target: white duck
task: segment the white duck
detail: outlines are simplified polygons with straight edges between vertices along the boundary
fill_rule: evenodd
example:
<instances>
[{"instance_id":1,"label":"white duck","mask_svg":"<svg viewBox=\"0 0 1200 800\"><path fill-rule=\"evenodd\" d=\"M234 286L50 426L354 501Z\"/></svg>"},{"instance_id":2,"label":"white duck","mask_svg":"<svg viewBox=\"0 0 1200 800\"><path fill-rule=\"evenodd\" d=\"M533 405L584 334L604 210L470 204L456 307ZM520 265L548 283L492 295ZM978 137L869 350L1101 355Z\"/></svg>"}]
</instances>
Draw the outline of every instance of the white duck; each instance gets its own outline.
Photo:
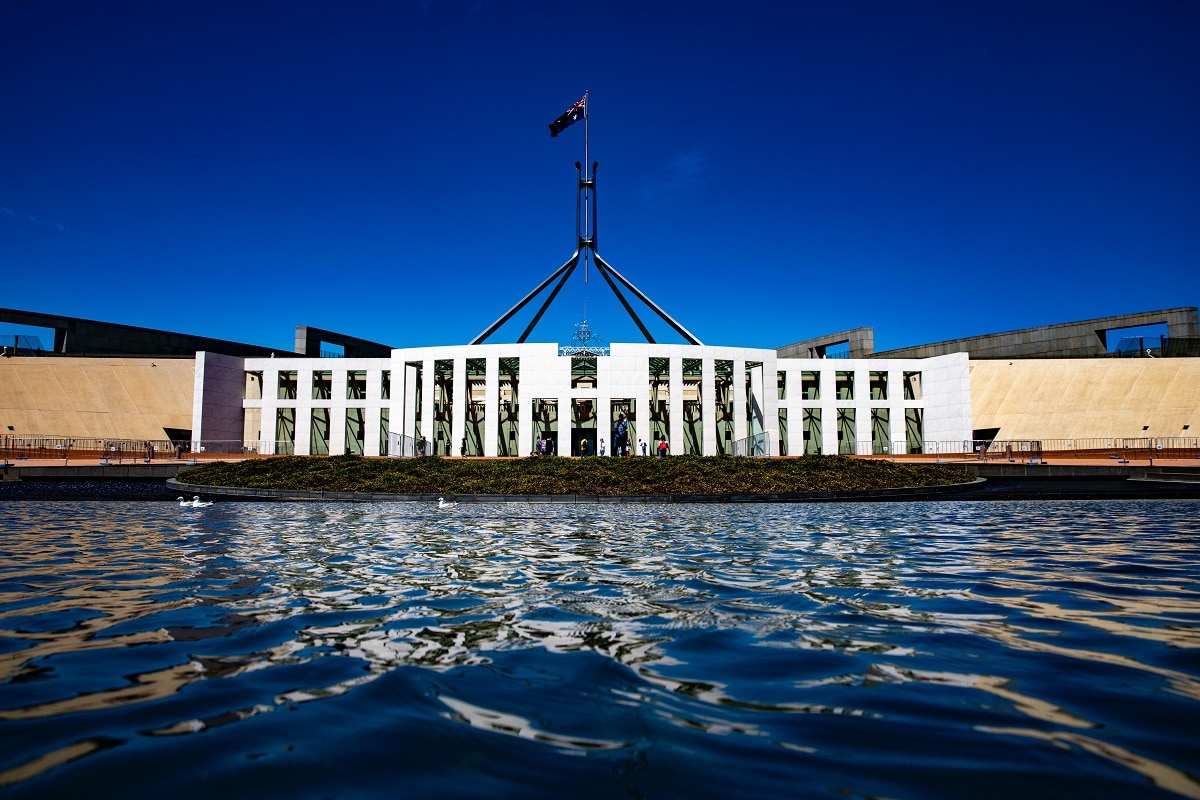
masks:
<instances>
[{"instance_id":1,"label":"white duck","mask_svg":"<svg viewBox=\"0 0 1200 800\"><path fill-rule=\"evenodd\" d=\"M181 508L194 508L207 507L214 504L210 501L202 501L199 496L194 496L192 501L187 501L181 496L177 498Z\"/></svg>"},{"instance_id":2,"label":"white duck","mask_svg":"<svg viewBox=\"0 0 1200 800\"><path fill-rule=\"evenodd\" d=\"M438 497L438 508L441 510L447 509L455 506L459 503L451 501L450 502L446 501L442 497Z\"/></svg>"}]
</instances>

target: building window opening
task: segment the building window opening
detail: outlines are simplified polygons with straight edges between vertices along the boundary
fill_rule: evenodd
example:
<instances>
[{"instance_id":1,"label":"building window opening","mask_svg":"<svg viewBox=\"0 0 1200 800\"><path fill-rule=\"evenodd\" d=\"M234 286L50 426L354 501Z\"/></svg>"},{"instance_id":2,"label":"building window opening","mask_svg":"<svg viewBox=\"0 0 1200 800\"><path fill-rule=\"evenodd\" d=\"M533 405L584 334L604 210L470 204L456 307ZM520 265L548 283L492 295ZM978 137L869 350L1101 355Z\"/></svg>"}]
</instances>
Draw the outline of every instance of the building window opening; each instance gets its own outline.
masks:
<instances>
[{"instance_id":1,"label":"building window opening","mask_svg":"<svg viewBox=\"0 0 1200 800\"><path fill-rule=\"evenodd\" d=\"M465 420L465 438L460 444L460 455L476 457L483 456L486 426L486 359L467 359L465 365L468 393Z\"/></svg>"},{"instance_id":2,"label":"building window opening","mask_svg":"<svg viewBox=\"0 0 1200 800\"><path fill-rule=\"evenodd\" d=\"M803 371L801 377L801 391L802 399L807 400L820 400L820 373L815 371Z\"/></svg>"},{"instance_id":3,"label":"building window opening","mask_svg":"<svg viewBox=\"0 0 1200 800\"><path fill-rule=\"evenodd\" d=\"M576 456L587 456L596 455L598 451L597 420L594 399L577 398L573 402L571 453Z\"/></svg>"},{"instance_id":4,"label":"building window opening","mask_svg":"<svg viewBox=\"0 0 1200 800\"><path fill-rule=\"evenodd\" d=\"M635 399L629 399L613 399L610 404L610 418L612 427L611 450L613 456L630 455L639 455ZM624 437L619 433L622 429L620 422L624 422Z\"/></svg>"},{"instance_id":5,"label":"building window opening","mask_svg":"<svg viewBox=\"0 0 1200 800\"><path fill-rule=\"evenodd\" d=\"M499 377L498 383L499 393L499 416L500 420L498 428L499 438L497 451L500 456L520 456L519 447L519 357L502 357L498 359Z\"/></svg>"},{"instance_id":6,"label":"building window opening","mask_svg":"<svg viewBox=\"0 0 1200 800\"><path fill-rule=\"evenodd\" d=\"M297 391L298 376L297 371L280 371L278 374L278 383L277 398L293 400L297 399Z\"/></svg>"},{"instance_id":7,"label":"building window opening","mask_svg":"<svg viewBox=\"0 0 1200 800\"><path fill-rule=\"evenodd\" d=\"M595 390L597 386L597 361L595 357L571 357L571 389Z\"/></svg>"},{"instance_id":8,"label":"building window opening","mask_svg":"<svg viewBox=\"0 0 1200 800\"><path fill-rule=\"evenodd\" d=\"M347 371L347 399L366 399L367 394L366 387L366 371Z\"/></svg>"},{"instance_id":9,"label":"building window opening","mask_svg":"<svg viewBox=\"0 0 1200 800\"><path fill-rule=\"evenodd\" d=\"M816 455L822 453L822 410L818 408L807 408L803 410L802 429L803 427L804 455Z\"/></svg>"},{"instance_id":10,"label":"building window opening","mask_svg":"<svg viewBox=\"0 0 1200 800\"><path fill-rule=\"evenodd\" d=\"M312 372L312 399L332 399L332 371L325 370Z\"/></svg>"},{"instance_id":11,"label":"building window opening","mask_svg":"<svg viewBox=\"0 0 1200 800\"><path fill-rule=\"evenodd\" d=\"M683 386L683 442L685 454L703 455L703 411L702 390L703 364L701 359L683 359L682 364Z\"/></svg>"},{"instance_id":12,"label":"building window opening","mask_svg":"<svg viewBox=\"0 0 1200 800\"><path fill-rule=\"evenodd\" d=\"M888 408L872 408L871 413L871 426L872 450L873 454L887 454L890 449L890 413Z\"/></svg>"},{"instance_id":13,"label":"building window opening","mask_svg":"<svg viewBox=\"0 0 1200 800\"><path fill-rule=\"evenodd\" d=\"M837 424L838 454L843 455L856 455L856 414L854 408L838 408L837 413Z\"/></svg>"},{"instance_id":14,"label":"building window opening","mask_svg":"<svg viewBox=\"0 0 1200 800\"><path fill-rule=\"evenodd\" d=\"M533 400L533 417L534 453L538 455L555 455L557 451L558 417L558 402L556 398Z\"/></svg>"},{"instance_id":15,"label":"building window opening","mask_svg":"<svg viewBox=\"0 0 1200 800\"><path fill-rule=\"evenodd\" d=\"M294 454L295 428L295 408L278 408L276 415L275 450L276 455L289 455Z\"/></svg>"},{"instance_id":16,"label":"building window opening","mask_svg":"<svg viewBox=\"0 0 1200 800\"><path fill-rule=\"evenodd\" d=\"M329 438L330 408L312 408L311 413L310 446L310 455L329 455Z\"/></svg>"},{"instance_id":17,"label":"building window opening","mask_svg":"<svg viewBox=\"0 0 1200 800\"><path fill-rule=\"evenodd\" d=\"M924 452L923 443L923 410L919 408L905 409L905 424L907 452L913 454L920 454Z\"/></svg>"},{"instance_id":18,"label":"building window opening","mask_svg":"<svg viewBox=\"0 0 1200 800\"><path fill-rule=\"evenodd\" d=\"M245 399L254 400L259 400L263 399L263 371L249 371L245 373L245 384L244 395Z\"/></svg>"},{"instance_id":19,"label":"building window opening","mask_svg":"<svg viewBox=\"0 0 1200 800\"><path fill-rule=\"evenodd\" d=\"M870 395L872 400L888 400L888 373L873 371L869 373L870 387Z\"/></svg>"},{"instance_id":20,"label":"building window opening","mask_svg":"<svg viewBox=\"0 0 1200 800\"><path fill-rule=\"evenodd\" d=\"M449 456L452 452L453 379L453 360L445 359L434 361L434 454Z\"/></svg>"},{"instance_id":21,"label":"building window opening","mask_svg":"<svg viewBox=\"0 0 1200 800\"><path fill-rule=\"evenodd\" d=\"M840 400L854 400L854 373L846 371L838 371L835 375L836 398Z\"/></svg>"},{"instance_id":22,"label":"building window opening","mask_svg":"<svg viewBox=\"0 0 1200 800\"><path fill-rule=\"evenodd\" d=\"M919 372L903 372L904 400L918 400L922 399L922 374Z\"/></svg>"},{"instance_id":23,"label":"building window opening","mask_svg":"<svg viewBox=\"0 0 1200 800\"><path fill-rule=\"evenodd\" d=\"M717 454L728 455L732 454L733 432L733 360L714 360L714 405Z\"/></svg>"},{"instance_id":24,"label":"building window opening","mask_svg":"<svg viewBox=\"0 0 1200 800\"><path fill-rule=\"evenodd\" d=\"M649 416L651 447L655 446L658 441L668 440L670 425L670 359L661 357L651 357L649 361L649 396L650 403Z\"/></svg>"},{"instance_id":25,"label":"building window opening","mask_svg":"<svg viewBox=\"0 0 1200 800\"><path fill-rule=\"evenodd\" d=\"M361 408L347 408L346 412L345 427L345 455L364 456L365 438L365 410Z\"/></svg>"}]
</instances>

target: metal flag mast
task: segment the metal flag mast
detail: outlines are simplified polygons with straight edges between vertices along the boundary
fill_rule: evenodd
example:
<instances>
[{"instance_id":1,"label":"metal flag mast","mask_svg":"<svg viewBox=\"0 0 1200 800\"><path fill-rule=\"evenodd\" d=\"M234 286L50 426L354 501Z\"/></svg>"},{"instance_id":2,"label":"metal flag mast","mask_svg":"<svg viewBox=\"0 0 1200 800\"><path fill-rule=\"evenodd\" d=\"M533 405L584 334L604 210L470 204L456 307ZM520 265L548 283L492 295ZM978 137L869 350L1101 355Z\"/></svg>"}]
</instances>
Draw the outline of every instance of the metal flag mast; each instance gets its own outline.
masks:
<instances>
[{"instance_id":1,"label":"metal flag mast","mask_svg":"<svg viewBox=\"0 0 1200 800\"><path fill-rule=\"evenodd\" d=\"M552 138L581 118L584 122L584 162L575 162L578 183L576 203L577 219L577 247L568 260L473 340L470 345L482 344L498 329L507 322L552 283L558 281L516 342L524 343L565 284L582 257L585 263L585 283L587 280L587 262L590 256L608 286L637 326L648 343L655 343L654 338L618 286L622 286L640 300L692 345L703 345L700 341L601 257L597 249L598 222L596 194L596 172L599 162L591 162L590 178L587 169L590 141L590 133L587 107L589 94L586 90L584 96L549 125Z\"/></svg>"}]
</instances>

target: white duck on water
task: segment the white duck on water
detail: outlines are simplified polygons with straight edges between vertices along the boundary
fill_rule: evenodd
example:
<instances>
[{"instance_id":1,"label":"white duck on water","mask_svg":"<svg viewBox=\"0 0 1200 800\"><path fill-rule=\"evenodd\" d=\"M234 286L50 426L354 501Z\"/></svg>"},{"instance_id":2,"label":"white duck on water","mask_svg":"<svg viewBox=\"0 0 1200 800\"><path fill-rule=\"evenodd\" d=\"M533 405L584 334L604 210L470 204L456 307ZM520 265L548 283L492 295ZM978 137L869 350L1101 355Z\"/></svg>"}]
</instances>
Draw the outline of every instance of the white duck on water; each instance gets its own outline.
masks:
<instances>
[{"instance_id":1,"label":"white duck on water","mask_svg":"<svg viewBox=\"0 0 1200 800\"><path fill-rule=\"evenodd\" d=\"M186 500L181 496L177 498L181 508L193 508L206 507L214 504L210 501L202 501L199 496L194 496L190 502Z\"/></svg>"},{"instance_id":2,"label":"white duck on water","mask_svg":"<svg viewBox=\"0 0 1200 800\"><path fill-rule=\"evenodd\" d=\"M459 503L451 501L445 501L443 497L438 497L438 508L441 510L447 509L455 506Z\"/></svg>"}]
</instances>

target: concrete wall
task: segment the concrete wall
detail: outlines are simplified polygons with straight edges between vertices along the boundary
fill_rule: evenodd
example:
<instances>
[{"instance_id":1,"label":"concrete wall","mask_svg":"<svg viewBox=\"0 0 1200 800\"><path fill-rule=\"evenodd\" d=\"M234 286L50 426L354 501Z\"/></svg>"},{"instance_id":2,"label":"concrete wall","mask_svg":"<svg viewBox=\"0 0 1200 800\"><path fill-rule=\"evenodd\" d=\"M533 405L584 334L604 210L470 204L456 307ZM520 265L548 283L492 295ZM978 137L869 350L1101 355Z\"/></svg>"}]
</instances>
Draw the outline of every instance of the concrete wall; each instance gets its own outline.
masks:
<instances>
[{"instance_id":1,"label":"concrete wall","mask_svg":"<svg viewBox=\"0 0 1200 800\"><path fill-rule=\"evenodd\" d=\"M166 439L164 428L192 429L195 363L192 359L92 358L51 357L0 357L0 434L86 437L145 440Z\"/></svg>"},{"instance_id":2,"label":"concrete wall","mask_svg":"<svg viewBox=\"0 0 1200 800\"><path fill-rule=\"evenodd\" d=\"M974 424L977 429L1000 428L999 439L1141 438L1194 437L1200 434L1200 359L1107 359L971 361L970 369Z\"/></svg>"},{"instance_id":3,"label":"concrete wall","mask_svg":"<svg viewBox=\"0 0 1200 800\"><path fill-rule=\"evenodd\" d=\"M243 444L244 426L243 397L245 393L245 358L199 351L196 355L192 424L193 447L198 449L203 441L211 448L217 442L227 442L230 448L225 452L238 452Z\"/></svg>"},{"instance_id":4,"label":"concrete wall","mask_svg":"<svg viewBox=\"0 0 1200 800\"><path fill-rule=\"evenodd\" d=\"M164 356L192 357L197 351L206 350L242 355L269 355L273 349L212 338L106 322L41 313L0 308L0 322L53 329L55 333L52 351L59 354L99 355Z\"/></svg>"}]
</instances>

